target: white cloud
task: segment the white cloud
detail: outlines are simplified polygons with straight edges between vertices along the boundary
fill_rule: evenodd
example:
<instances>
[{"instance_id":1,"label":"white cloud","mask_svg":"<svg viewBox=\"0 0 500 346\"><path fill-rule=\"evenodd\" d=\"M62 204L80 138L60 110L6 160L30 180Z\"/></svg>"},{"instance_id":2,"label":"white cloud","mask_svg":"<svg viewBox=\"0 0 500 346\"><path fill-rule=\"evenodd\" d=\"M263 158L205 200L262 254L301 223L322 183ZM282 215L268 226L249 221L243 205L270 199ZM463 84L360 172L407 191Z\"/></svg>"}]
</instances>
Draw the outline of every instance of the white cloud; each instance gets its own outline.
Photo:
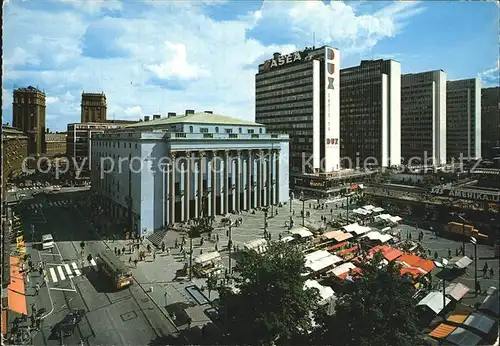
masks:
<instances>
[{"instance_id":1,"label":"white cloud","mask_svg":"<svg viewBox=\"0 0 500 346\"><path fill-rule=\"evenodd\" d=\"M165 47L163 51L164 61L158 64L151 64L146 67L149 71L153 72L157 78L161 79L178 78L187 80L211 75L207 68L203 68L193 64L188 63L186 46L182 43L176 44L165 40L164 45Z\"/></svg>"},{"instance_id":2,"label":"white cloud","mask_svg":"<svg viewBox=\"0 0 500 346\"><path fill-rule=\"evenodd\" d=\"M80 95L82 91L107 93L108 117L135 119L140 116L173 111L182 113L185 109L208 110L248 120L254 120L254 87L257 64L268 58L275 52L287 53L310 45L315 31L317 45L325 43L338 47L344 55L369 50L382 39L396 35L407 18L418 13L419 7L413 3L391 4L380 12L358 16L351 5L336 1L325 4L321 1L299 2L263 2L259 9L232 20L214 20L202 12L208 7L225 5L219 1L194 2L190 1L174 2L166 1L146 2L89 1L72 0L66 10L50 11L50 1L46 6L30 7L29 3L15 2L5 6L4 43L5 68L4 73L4 89L7 84L10 98L12 85L21 83L38 85L46 91L48 97L58 98L59 102L48 104L47 112L54 121L49 128L65 129L67 122L77 122L80 118ZM116 47L121 53L111 58L96 59L82 56L84 36L90 26L97 27L102 35L102 47ZM111 10L124 16L105 16L101 14L102 9ZM37 71L19 67L27 64L38 65ZM4 102L4 112L10 109L10 102Z\"/></svg>"},{"instance_id":3,"label":"white cloud","mask_svg":"<svg viewBox=\"0 0 500 346\"><path fill-rule=\"evenodd\" d=\"M500 81L500 57L497 61L496 66L492 68L482 72L478 74L478 76L482 81L485 86L498 86L498 85Z\"/></svg>"},{"instance_id":4,"label":"white cloud","mask_svg":"<svg viewBox=\"0 0 500 346\"><path fill-rule=\"evenodd\" d=\"M50 96L46 97L46 104L48 105L56 103L60 101L58 97L56 96Z\"/></svg>"}]
</instances>

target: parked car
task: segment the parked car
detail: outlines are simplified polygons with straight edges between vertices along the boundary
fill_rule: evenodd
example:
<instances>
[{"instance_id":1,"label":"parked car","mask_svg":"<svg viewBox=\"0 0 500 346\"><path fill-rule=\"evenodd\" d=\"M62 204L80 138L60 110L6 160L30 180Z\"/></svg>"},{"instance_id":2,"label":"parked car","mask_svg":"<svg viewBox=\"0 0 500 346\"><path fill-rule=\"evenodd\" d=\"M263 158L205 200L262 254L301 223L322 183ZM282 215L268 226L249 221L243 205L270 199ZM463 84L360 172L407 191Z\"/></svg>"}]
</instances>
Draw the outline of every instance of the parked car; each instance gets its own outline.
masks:
<instances>
[{"instance_id":1,"label":"parked car","mask_svg":"<svg viewBox=\"0 0 500 346\"><path fill-rule=\"evenodd\" d=\"M42 236L42 248L43 250L53 248L54 246L54 240L52 235L50 234L46 234Z\"/></svg>"},{"instance_id":2,"label":"parked car","mask_svg":"<svg viewBox=\"0 0 500 346\"><path fill-rule=\"evenodd\" d=\"M58 337L67 337L72 335L79 322L80 322L85 314L85 310L79 309L80 310L70 311L62 321L56 326L55 335Z\"/></svg>"}]
</instances>

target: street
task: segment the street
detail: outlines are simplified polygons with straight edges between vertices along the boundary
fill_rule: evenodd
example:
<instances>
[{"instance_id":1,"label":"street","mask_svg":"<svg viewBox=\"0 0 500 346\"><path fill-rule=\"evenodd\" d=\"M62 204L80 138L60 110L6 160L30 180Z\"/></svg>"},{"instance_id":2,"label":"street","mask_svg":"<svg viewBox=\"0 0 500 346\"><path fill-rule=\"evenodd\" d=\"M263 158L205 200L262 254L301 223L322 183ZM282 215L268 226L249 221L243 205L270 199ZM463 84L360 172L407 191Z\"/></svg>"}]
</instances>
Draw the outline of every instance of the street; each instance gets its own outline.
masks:
<instances>
[{"instance_id":1,"label":"street","mask_svg":"<svg viewBox=\"0 0 500 346\"><path fill-rule=\"evenodd\" d=\"M61 340L54 335L54 327L63 320L69 311L83 309L86 313L72 335L64 339L63 345L76 345L82 341L88 345L102 344L145 345L158 338L171 334L175 329L169 321L150 299L142 288L137 284L117 292L112 289L107 278L97 271L85 260L88 254L95 254L106 249L106 245L90 230L86 222L74 209L63 193L48 199L38 197L29 203L38 205L36 215L33 207L24 208L22 219L26 229L30 229L30 223L35 225L35 239L40 239L42 234L50 233L54 237L55 245L52 249L41 250L37 242L26 244L34 266L40 261L45 261L45 277L34 270L26 287L27 295L28 314L32 312L30 308L45 309L40 332L33 338L33 345L61 345ZM35 296L37 283L41 286L39 293ZM39 223L41 214L47 222ZM80 244L83 240L85 244L83 253Z\"/></svg>"}]
</instances>

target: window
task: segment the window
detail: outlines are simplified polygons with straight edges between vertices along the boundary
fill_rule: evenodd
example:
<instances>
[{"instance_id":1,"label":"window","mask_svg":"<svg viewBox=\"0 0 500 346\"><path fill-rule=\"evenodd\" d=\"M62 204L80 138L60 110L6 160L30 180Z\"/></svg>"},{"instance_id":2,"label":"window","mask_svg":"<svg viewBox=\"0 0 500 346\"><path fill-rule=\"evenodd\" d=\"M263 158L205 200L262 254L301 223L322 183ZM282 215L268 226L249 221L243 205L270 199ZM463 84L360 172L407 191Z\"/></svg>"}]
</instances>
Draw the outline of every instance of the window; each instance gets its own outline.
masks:
<instances>
[{"instance_id":1,"label":"window","mask_svg":"<svg viewBox=\"0 0 500 346\"><path fill-rule=\"evenodd\" d=\"M189 126L189 132L192 133L193 133L193 126Z\"/></svg>"},{"instance_id":2,"label":"window","mask_svg":"<svg viewBox=\"0 0 500 346\"><path fill-rule=\"evenodd\" d=\"M215 127L215 132L218 133L219 133L219 128L217 127Z\"/></svg>"},{"instance_id":3,"label":"window","mask_svg":"<svg viewBox=\"0 0 500 346\"><path fill-rule=\"evenodd\" d=\"M207 128L200 128L200 133L208 133L209 131L209 129Z\"/></svg>"},{"instance_id":4,"label":"window","mask_svg":"<svg viewBox=\"0 0 500 346\"><path fill-rule=\"evenodd\" d=\"M260 134L262 134L262 128L260 128L259 131Z\"/></svg>"},{"instance_id":5,"label":"window","mask_svg":"<svg viewBox=\"0 0 500 346\"><path fill-rule=\"evenodd\" d=\"M240 135L242 132L242 128L240 126L239 131Z\"/></svg>"},{"instance_id":6,"label":"window","mask_svg":"<svg viewBox=\"0 0 500 346\"><path fill-rule=\"evenodd\" d=\"M228 128L229 129L225 129L225 132L229 134L233 133L232 132L232 129Z\"/></svg>"},{"instance_id":7,"label":"window","mask_svg":"<svg viewBox=\"0 0 500 346\"><path fill-rule=\"evenodd\" d=\"M254 130L252 129L248 129L248 133L251 134L255 133L254 132Z\"/></svg>"}]
</instances>

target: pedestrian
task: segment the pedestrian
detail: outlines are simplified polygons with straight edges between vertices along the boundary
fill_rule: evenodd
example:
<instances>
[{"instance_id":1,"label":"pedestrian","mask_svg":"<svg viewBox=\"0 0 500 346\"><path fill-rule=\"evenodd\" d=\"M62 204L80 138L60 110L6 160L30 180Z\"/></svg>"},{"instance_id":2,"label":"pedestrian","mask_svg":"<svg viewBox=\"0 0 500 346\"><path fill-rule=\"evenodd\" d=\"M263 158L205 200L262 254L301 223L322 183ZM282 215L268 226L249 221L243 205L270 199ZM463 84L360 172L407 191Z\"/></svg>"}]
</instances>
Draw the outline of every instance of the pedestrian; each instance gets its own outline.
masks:
<instances>
[{"instance_id":1,"label":"pedestrian","mask_svg":"<svg viewBox=\"0 0 500 346\"><path fill-rule=\"evenodd\" d=\"M156 257L156 252L153 252L153 261L155 261Z\"/></svg>"},{"instance_id":2,"label":"pedestrian","mask_svg":"<svg viewBox=\"0 0 500 346\"><path fill-rule=\"evenodd\" d=\"M125 254L126 249L124 245L122 249L122 254Z\"/></svg>"},{"instance_id":3,"label":"pedestrian","mask_svg":"<svg viewBox=\"0 0 500 346\"><path fill-rule=\"evenodd\" d=\"M132 260L131 256L130 258L129 256L129 262L128 260L129 264L130 265L132 261Z\"/></svg>"},{"instance_id":4,"label":"pedestrian","mask_svg":"<svg viewBox=\"0 0 500 346\"><path fill-rule=\"evenodd\" d=\"M151 253L151 247L149 243L147 246L147 249L148 253Z\"/></svg>"},{"instance_id":5,"label":"pedestrian","mask_svg":"<svg viewBox=\"0 0 500 346\"><path fill-rule=\"evenodd\" d=\"M218 251L218 245L217 244L219 243L215 243L215 251Z\"/></svg>"},{"instance_id":6,"label":"pedestrian","mask_svg":"<svg viewBox=\"0 0 500 346\"><path fill-rule=\"evenodd\" d=\"M187 321L187 326L189 330L191 327L192 322L192 318L190 316Z\"/></svg>"},{"instance_id":7,"label":"pedestrian","mask_svg":"<svg viewBox=\"0 0 500 346\"><path fill-rule=\"evenodd\" d=\"M175 248L178 248L178 239L176 239L175 242Z\"/></svg>"},{"instance_id":8,"label":"pedestrian","mask_svg":"<svg viewBox=\"0 0 500 346\"><path fill-rule=\"evenodd\" d=\"M117 254L117 247L114 247L114 252L116 256Z\"/></svg>"},{"instance_id":9,"label":"pedestrian","mask_svg":"<svg viewBox=\"0 0 500 346\"><path fill-rule=\"evenodd\" d=\"M448 248L448 256L450 259L452 254L451 249Z\"/></svg>"},{"instance_id":10,"label":"pedestrian","mask_svg":"<svg viewBox=\"0 0 500 346\"><path fill-rule=\"evenodd\" d=\"M492 266L489 271L490 276L491 280L494 276L494 270Z\"/></svg>"},{"instance_id":11,"label":"pedestrian","mask_svg":"<svg viewBox=\"0 0 500 346\"><path fill-rule=\"evenodd\" d=\"M134 264L136 269L137 267L138 260L136 259L134 259Z\"/></svg>"},{"instance_id":12,"label":"pedestrian","mask_svg":"<svg viewBox=\"0 0 500 346\"><path fill-rule=\"evenodd\" d=\"M203 253L203 249L200 249L200 255L204 254Z\"/></svg>"},{"instance_id":13,"label":"pedestrian","mask_svg":"<svg viewBox=\"0 0 500 346\"><path fill-rule=\"evenodd\" d=\"M455 256L458 256L459 255L459 251L457 247L455 250Z\"/></svg>"},{"instance_id":14,"label":"pedestrian","mask_svg":"<svg viewBox=\"0 0 500 346\"><path fill-rule=\"evenodd\" d=\"M161 246L162 252L166 251L165 250L165 243L163 242L162 241Z\"/></svg>"},{"instance_id":15,"label":"pedestrian","mask_svg":"<svg viewBox=\"0 0 500 346\"><path fill-rule=\"evenodd\" d=\"M171 248L167 248L167 255L170 255L171 254L170 249Z\"/></svg>"},{"instance_id":16,"label":"pedestrian","mask_svg":"<svg viewBox=\"0 0 500 346\"><path fill-rule=\"evenodd\" d=\"M488 268L487 267L483 267L483 271L482 269L483 273L483 277L485 277L486 279L487 274L487 270Z\"/></svg>"},{"instance_id":17,"label":"pedestrian","mask_svg":"<svg viewBox=\"0 0 500 346\"><path fill-rule=\"evenodd\" d=\"M481 286L479 280L477 280L475 284L475 289L476 293L481 293Z\"/></svg>"}]
</instances>

